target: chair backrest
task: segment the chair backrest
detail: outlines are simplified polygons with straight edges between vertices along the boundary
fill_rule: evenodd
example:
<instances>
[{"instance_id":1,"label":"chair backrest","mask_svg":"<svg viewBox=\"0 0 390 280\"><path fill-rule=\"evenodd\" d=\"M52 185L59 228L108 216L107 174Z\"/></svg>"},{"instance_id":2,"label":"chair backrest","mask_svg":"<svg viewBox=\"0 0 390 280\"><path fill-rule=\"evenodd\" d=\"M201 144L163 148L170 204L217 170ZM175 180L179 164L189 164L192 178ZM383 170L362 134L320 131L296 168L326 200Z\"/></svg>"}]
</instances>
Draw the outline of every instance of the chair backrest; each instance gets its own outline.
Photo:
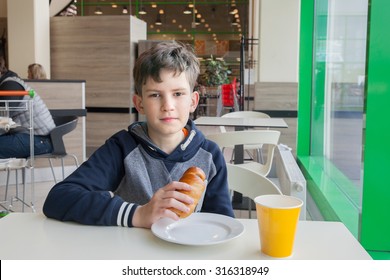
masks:
<instances>
[{"instance_id":1,"label":"chair backrest","mask_svg":"<svg viewBox=\"0 0 390 280\"><path fill-rule=\"evenodd\" d=\"M267 114L262 112L254 111L233 111L235 112L230 112L223 115L220 117L229 118L269 118L271 117Z\"/></svg>"},{"instance_id":2,"label":"chair backrest","mask_svg":"<svg viewBox=\"0 0 390 280\"><path fill-rule=\"evenodd\" d=\"M264 145L267 149L267 154L265 163L254 162L239 164L254 171L264 176L268 175L271 169L274 155L274 151L279 141L280 135L280 131L272 130L246 130L244 131L231 131L222 133L210 134L206 135L208 139L216 143L221 149L233 147L237 145Z\"/></svg>"},{"instance_id":3,"label":"chair backrest","mask_svg":"<svg viewBox=\"0 0 390 280\"><path fill-rule=\"evenodd\" d=\"M220 117L227 118L269 118L271 117L267 114L262 112L252 111L233 111L235 112L230 112L223 115ZM223 126L221 126L219 127L221 132L226 132L226 128Z\"/></svg>"},{"instance_id":4,"label":"chair backrest","mask_svg":"<svg viewBox=\"0 0 390 280\"><path fill-rule=\"evenodd\" d=\"M51 140L53 145L53 150L52 154L55 155L65 155L67 154L63 139L63 136L74 130L77 126L78 118L77 116L55 116L57 117L53 117L54 123L55 121L56 126L50 133Z\"/></svg>"},{"instance_id":5,"label":"chair backrest","mask_svg":"<svg viewBox=\"0 0 390 280\"><path fill-rule=\"evenodd\" d=\"M244 196L254 199L256 197L261 195L272 194L283 194L280 190L272 181L265 177L251 170L245 168L239 165L227 163L227 169L228 181L229 189L240 193Z\"/></svg>"}]
</instances>

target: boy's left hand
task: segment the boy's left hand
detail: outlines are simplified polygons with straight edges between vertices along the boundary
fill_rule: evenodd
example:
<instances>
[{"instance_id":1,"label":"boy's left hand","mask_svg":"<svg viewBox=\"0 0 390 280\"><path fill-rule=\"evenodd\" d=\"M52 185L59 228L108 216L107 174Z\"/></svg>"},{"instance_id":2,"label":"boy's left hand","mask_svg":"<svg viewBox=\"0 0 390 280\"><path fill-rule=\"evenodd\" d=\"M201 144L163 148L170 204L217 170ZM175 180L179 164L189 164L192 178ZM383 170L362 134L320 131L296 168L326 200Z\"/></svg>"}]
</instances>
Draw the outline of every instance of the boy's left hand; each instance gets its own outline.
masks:
<instances>
[{"instance_id":1,"label":"boy's left hand","mask_svg":"<svg viewBox=\"0 0 390 280\"><path fill-rule=\"evenodd\" d=\"M177 191L178 190L191 190L191 186L185 183L173 181L157 191L148 203L144 205L137 207L133 216L132 223L134 227L139 227L150 228L152 224L161 218L167 217L176 220L180 219L179 218L176 213L175 213L168 208L175 208L181 211L186 212L190 210L188 206L194 202L192 198L187 195Z\"/></svg>"}]
</instances>

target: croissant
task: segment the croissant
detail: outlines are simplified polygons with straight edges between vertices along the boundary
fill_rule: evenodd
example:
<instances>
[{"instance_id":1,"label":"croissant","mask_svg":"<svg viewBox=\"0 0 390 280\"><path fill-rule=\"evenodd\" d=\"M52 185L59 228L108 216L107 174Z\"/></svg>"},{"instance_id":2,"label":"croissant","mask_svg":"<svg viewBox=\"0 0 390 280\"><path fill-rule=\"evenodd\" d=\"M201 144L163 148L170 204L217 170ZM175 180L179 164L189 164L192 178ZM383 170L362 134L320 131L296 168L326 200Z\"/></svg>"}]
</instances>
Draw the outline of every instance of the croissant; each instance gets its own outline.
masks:
<instances>
[{"instance_id":1,"label":"croissant","mask_svg":"<svg viewBox=\"0 0 390 280\"><path fill-rule=\"evenodd\" d=\"M203 170L200 168L193 166L186 170L183 175L179 181L189 184L192 187L190 191L182 190L177 190L180 192L190 196L195 201L190 205L188 205L191 211L187 212L183 212L174 208L170 209L177 214L181 218L185 218L193 213L198 203L201 198L206 186L205 179L206 181L206 176Z\"/></svg>"}]
</instances>

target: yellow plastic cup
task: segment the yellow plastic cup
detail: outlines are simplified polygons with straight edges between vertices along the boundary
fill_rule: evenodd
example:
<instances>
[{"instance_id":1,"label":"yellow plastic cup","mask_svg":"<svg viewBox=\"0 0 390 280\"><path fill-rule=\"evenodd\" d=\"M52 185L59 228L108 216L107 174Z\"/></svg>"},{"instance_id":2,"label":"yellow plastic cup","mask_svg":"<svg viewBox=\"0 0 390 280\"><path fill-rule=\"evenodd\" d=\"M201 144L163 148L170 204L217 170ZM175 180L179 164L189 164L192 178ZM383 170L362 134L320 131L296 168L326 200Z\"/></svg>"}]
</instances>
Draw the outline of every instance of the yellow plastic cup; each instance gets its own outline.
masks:
<instances>
[{"instance_id":1,"label":"yellow plastic cup","mask_svg":"<svg viewBox=\"0 0 390 280\"><path fill-rule=\"evenodd\" d=\"M279 258L288 257L292 255L295 237L296 228L299 218L300 210L303 204L302 200L294 197L282 195L263 195L255 198L256 210L258 222L261 250L262 253L272 257Z\"/></svg>"}]
</instances>

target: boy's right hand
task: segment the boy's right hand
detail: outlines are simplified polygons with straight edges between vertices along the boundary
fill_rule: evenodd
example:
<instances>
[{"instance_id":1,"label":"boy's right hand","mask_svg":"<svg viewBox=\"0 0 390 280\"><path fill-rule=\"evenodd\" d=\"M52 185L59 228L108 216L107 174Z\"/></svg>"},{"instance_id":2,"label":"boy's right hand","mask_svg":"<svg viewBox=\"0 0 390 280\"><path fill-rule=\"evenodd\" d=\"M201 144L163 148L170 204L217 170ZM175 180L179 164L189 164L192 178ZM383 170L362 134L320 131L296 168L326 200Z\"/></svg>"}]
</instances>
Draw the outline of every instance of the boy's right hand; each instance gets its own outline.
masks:
<instances>
[{"instance_id":1,"label":"boy's right hand","mask_svg":"<svg viewBox=\"0 0 390 280\"><path fill-rule=\"evenodd\" d=\"M187 195L177 191L178 190L191 190L191 186L185 183L174 181L161 188L156 192L148 203L144 205L138 207L135 211L133 216L132 225L135 227L151 228L152 224L161 218L167 217L176 220L180 219L179 218L176 213L175 213L168 208L175 208L181 211L186 212L190 210L188 206L194 202L192 198Z\"/></svg>"}]
</instances>

